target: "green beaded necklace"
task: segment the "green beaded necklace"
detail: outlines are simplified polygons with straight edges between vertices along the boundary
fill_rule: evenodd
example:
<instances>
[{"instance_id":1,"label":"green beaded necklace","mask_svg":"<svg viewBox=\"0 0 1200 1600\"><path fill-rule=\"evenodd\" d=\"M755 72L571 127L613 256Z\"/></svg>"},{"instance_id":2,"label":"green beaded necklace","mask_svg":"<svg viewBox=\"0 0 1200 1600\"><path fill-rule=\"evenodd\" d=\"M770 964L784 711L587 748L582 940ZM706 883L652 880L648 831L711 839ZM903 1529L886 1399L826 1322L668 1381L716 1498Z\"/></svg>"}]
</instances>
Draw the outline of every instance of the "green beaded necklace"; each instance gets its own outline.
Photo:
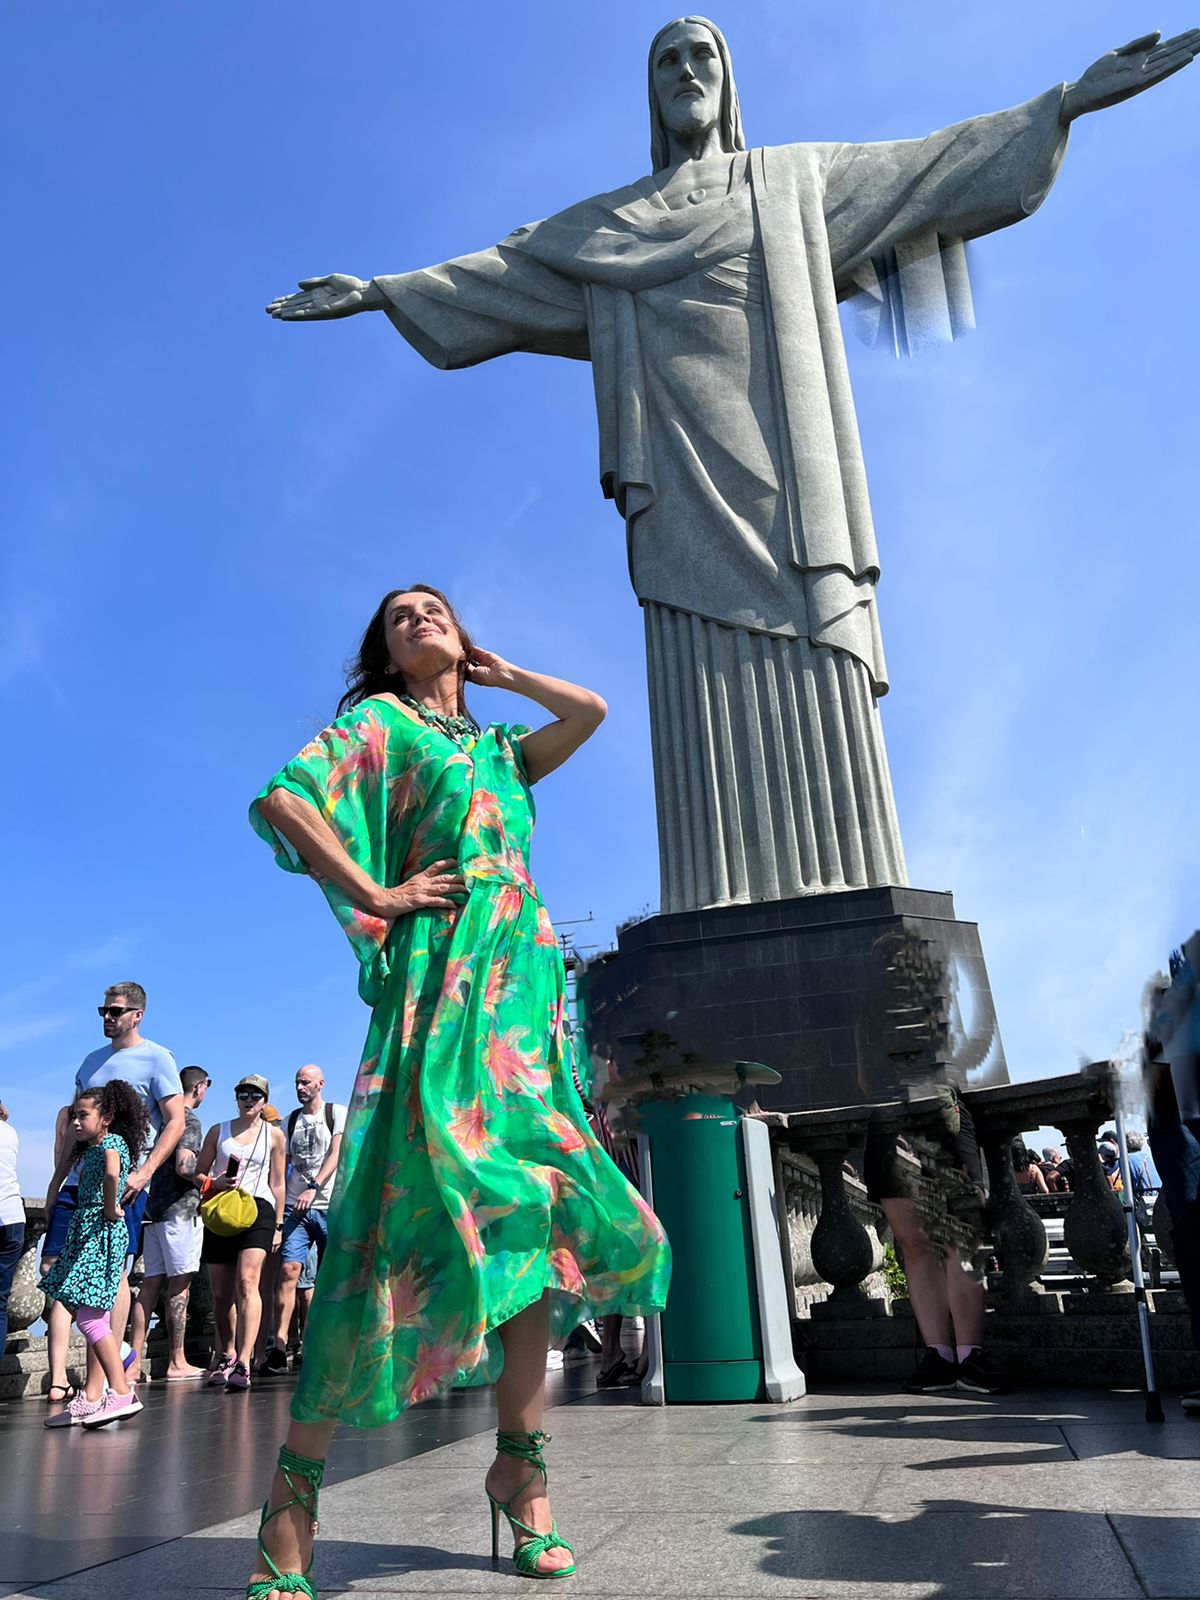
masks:
<instances>
[{"instance_id":1,"label":"green beaded necklace","mask_svg":"<svg viewBox=\"0 0 1200 1600\"><path fill-rule=\"evenodd\" d=\"M478 725L469 717L445 715L422 703L411 695L398 695L399 702L416 713L423 722L456 742L478 739L480 732Z\"/></svg>"}]
</instances>

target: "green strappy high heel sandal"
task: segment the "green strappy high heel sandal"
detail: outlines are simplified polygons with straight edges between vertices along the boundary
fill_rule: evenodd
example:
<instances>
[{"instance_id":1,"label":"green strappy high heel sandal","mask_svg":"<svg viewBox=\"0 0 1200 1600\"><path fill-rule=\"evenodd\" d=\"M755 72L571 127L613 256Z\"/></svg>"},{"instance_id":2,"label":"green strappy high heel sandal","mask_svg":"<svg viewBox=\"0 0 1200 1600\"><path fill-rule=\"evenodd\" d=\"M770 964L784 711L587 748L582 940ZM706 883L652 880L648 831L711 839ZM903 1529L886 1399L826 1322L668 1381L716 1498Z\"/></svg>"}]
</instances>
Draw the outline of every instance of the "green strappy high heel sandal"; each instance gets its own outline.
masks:
<instances>
[{"instance_id":1,"label":"green strappy high heel sandal","mask_svg":"<svg viewBox=\"0 0 1200 1600\"><path fill-rule=\"evenodd\" d=\"M250 1582L246 1590L246 1600L260 1600L274 1591L283 1594L303 1594L310 1600L317 1600L317 1591L310 1577L315 1563L312 1558L303 1573L281 1573L264 1546L262 1534L268 1523L293 1505L298 1505L308 1514L314 1539L318 1531L318 1496L324 1472L324 1462L312 1460L296 1454L285 1446L280 1449L278 1464L289 1491L289 1499L268 1512L269 1500L264 1503L257 1540L259 1555L274 1576ZM296 1477L303 1481L299 1486Z\"/></svg>"},{"instance_id":2,"label":"green strappy high heel sandal","mask_svg":"<svg viewBox=\"0 0 1200 1600\"><path fill-rule=\"evenodd\" d=\"M516 1543L513 1560L518 1574L532 1579L556 1579L568 1577L576 1571L576 1563L554 1570L538 1570L538 1559L550 1549L562 1548L574 1556L573 1547L557 1533L554 1523L549 1533L540 1534L519 1520L509 1509L512 1503L540 1473L544 1485L549 1481L542 1450L551 1437L542 1431L509 1433L499 1430L496 1439L497 1452L529 1463L534 1470L505 1503L498 1501L487 1491L491 1509L492 1531L492 1561L499 1561L499 1517L503 1512L516 1536L525 1535Z\"/></svg>"}]
</instances>

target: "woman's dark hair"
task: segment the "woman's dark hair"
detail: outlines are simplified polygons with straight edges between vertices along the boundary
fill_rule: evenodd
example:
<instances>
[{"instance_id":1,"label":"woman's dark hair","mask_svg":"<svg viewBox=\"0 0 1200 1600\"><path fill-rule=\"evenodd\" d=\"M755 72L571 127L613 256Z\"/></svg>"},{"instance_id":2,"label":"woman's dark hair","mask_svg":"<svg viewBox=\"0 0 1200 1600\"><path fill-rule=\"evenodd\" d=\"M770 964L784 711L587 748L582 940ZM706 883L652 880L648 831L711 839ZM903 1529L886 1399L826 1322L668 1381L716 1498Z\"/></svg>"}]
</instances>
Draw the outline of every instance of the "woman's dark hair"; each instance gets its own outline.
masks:
<instances>
[{"instance_id":1,"label":"woman's dark hair","mask_svg":"<svg viewBox=\"0 0 1200 1600\"><path fill-rule=\"evenodd\" d=\"M149 1142L151 1124L144 1102L135 1089L127 1081L116 1079L96 1089L85 1089L76 1096L76 1100L90 1100L96 1104L101 1115L109 1119L109 1133L122 1137L128 1148L131 1162L136 1163Z\"/></svg>"},{"instance_id":2,"label":"woman's dark hair","mask_svg":"<svg viewBox=\"0 0 1200 1600\"><path fill-rule=\"evenodd\" d=\"M357 653L346 665L346 690L339 700L336 715L340 716L370 696L382 693L406 693L407 689L403 676L392 668L386 640L386 616L388 607L398 595L415 592L429 594L444 605L461 638L464 655L458 666L458 716L468 716L464 693L466 664L474 650L474 642L451 602L444 593L431 585L417 583L389 591L379 603L362 637Z\"/></svg>"},{"instance_id":3,"label":"woman's dark hair","mask_svg":"<svg viewBox=\"0 0 1200 1600\"><path fill-rule=\"evenodd\" d=\"M1018 1135L1012 1139L1012 1156L1014 1171L1018 1173L1026 1171L1034 1162L1027 1146L1022 1136Z\"/></svg>"}]
</instances>

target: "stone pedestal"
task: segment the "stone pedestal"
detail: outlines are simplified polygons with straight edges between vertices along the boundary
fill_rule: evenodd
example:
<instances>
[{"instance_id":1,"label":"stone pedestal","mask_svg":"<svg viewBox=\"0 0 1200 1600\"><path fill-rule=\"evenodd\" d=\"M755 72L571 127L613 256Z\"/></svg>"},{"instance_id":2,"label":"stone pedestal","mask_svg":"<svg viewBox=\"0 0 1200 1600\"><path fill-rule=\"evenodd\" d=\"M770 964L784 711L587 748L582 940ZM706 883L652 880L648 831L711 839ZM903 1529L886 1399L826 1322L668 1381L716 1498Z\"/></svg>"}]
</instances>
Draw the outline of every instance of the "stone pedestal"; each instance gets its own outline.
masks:
<instances>
[{"instance_id":1,"label":"stone pedestal","mask_svg":"<svg viewBox=\"0 0 1200 1600\"><path fill-rule=\"evenodd\" d=\"M644 1070L643 1041L649 1033L672 1042L677 1059L761 1061L783 1075L778 1087L756 1089L753 1096L765 1108L796 1110L887 1100L929 1070L929 1029L937 1034L936 1073L973 1088L1007 1083L1007 1070L976 925L956 920L951 894L887 886L653 917L622 930L617 951L589 963L584 978L590 1044L623 1076ZM919 983L894 956L899 943L920 969Z\"/></svg>"}]
</instances>

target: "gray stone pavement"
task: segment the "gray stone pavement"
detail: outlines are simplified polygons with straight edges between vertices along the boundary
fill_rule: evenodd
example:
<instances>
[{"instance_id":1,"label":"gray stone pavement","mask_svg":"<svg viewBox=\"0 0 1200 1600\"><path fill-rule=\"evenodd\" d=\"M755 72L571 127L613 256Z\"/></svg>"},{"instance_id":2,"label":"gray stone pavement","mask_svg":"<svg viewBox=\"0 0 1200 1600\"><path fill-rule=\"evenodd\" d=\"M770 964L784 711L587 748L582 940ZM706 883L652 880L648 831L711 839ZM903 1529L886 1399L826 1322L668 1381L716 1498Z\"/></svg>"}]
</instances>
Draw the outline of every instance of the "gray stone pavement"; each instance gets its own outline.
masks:
<instances>
[{"instance_id":1,"label":"gray stone pavement","mask_svg":"<svg viewBox=\"0 0 1200 1600\"><path fill-rule=\"evenodd\" d=\"M576 1545L581 1568L565 1592L579 1600L654 1596L844 1600L974 1600L997 1596L1065 1600L1200 1596L1200 1421L1187 1421L1169 1396L1165 1426L1146 1425L1139 1394L1042 1390L1004 1399L948 1395L909 1397L876 1387L816 1393L792 1405L649 1409L607 1392L557 1404L549 1419L551 1483L558 1522ZM516 1596L530 1592L506 1559L493 1571L482 1477L492 1449L487 1430L348 1478L334 1471L322 1496L318 1572L321 1596ZM39 1587L0 1586L11 1600L241 1594L257 1518L251 1513L173 1539L164 1514L160 1543ZM153 1520L153 1491L148 1485L139 1508L139 1526Z\"/></svg>"}]
</instances>

